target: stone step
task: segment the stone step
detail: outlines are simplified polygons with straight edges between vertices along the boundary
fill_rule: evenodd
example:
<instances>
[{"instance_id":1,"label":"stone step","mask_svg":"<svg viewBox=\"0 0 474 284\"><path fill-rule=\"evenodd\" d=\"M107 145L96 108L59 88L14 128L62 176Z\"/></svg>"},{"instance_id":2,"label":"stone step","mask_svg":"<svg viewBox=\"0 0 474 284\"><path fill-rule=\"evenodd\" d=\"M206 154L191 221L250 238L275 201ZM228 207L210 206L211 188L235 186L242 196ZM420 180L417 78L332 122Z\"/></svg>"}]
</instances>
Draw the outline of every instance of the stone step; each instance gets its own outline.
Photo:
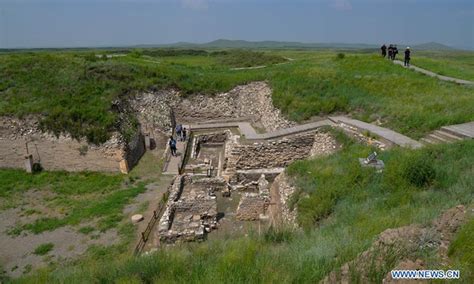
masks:
<instances>
[{"instance_id":1,"label":"stone step","mask_svg":"<svg viewBox=\"0 0 474 284\"><path fill-rule=\"evenodd\" d=\"M461 137L453 135L447 132L440 130L435 130L434 132L437 136L445 138L447 140L454 142L458 141L463 140Z\"/></svg>"},{"instance_id":2,"label":"stone step","mask_svg":"<svg viewBox=\"0 0 474 284\"><path fill-rule=\"evenodd\" d=\"M471 133L462 129L456 125L454 126L445 126L441 127L441 130L450 134L458 137L462 139L469 139L473 138Z\"/></svg>"},{"instance_id":3,"label":"stone step","mask_svg":"<svg viewBox=\"0 0 474 284\"><path fill-rule=\"evenodd\" d=\"M426 136L432 140L438 141L440 143L448 143L452 141L450 140L449 140L435 134L435 133L431 133Z\"/></svg>"},{"instance_id":4,"label":"stone step","mask_svg":"<svg viewBox=\"0 0 474 284\"><path fill-rule=\"evenodd\" d=\"M425 138L421 138L421 140L419 140L425 144L439 144L439 141L430 139L431 138L426 137Z\"/></svg>"}]
</instances>

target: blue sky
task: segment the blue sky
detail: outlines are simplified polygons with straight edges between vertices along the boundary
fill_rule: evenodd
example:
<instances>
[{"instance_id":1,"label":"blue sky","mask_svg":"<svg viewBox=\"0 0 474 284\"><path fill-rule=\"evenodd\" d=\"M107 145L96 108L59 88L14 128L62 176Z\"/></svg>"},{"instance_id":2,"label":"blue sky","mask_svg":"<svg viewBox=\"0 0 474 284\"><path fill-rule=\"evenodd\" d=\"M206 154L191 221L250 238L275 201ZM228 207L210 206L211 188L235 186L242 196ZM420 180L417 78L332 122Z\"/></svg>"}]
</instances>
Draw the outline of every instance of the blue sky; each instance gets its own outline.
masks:
<instances>
[{"instance_id":1,"label":"blue sky","mask_svg":"<svg viewBox=\"0 0 474 284\"><path fill-rule=\"evenodd\" d=\"M206 42L221 38L250 40L254 41L269 40L313 42L374 43L421 43L434 41L458 47L474 49L474 0L270 0L71 0L0 0L0 48L25 47L122 46L126 45L170 43L181 41L194 42Z\"/></svg>"}]
</instances>

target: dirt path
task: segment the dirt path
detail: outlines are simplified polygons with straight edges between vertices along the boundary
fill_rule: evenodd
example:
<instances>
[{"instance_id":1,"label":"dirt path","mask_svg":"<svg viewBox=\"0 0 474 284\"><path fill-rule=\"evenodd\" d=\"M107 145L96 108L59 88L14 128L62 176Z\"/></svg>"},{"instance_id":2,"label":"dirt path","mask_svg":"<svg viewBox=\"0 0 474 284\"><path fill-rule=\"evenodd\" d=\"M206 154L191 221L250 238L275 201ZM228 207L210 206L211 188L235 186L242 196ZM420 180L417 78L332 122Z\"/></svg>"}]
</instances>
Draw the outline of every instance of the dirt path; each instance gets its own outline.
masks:
<instances>
[{"instance_id":1,"label":"dirt path","mask_svg":"<svg viewBox=\"0 0 474 284\"><path fill-rule=\"evenodd\" d=\"M469 85L473 85L474 87L474 82L466 80L450 77L438 74L428 70L412 65L406 68L413 70L424 74L428 76L437 78L440 80L457 83L458 84ZM404 66L404 62L398 60L394 60L393 63L399 65Z\"/></svg>"}]
</instances>

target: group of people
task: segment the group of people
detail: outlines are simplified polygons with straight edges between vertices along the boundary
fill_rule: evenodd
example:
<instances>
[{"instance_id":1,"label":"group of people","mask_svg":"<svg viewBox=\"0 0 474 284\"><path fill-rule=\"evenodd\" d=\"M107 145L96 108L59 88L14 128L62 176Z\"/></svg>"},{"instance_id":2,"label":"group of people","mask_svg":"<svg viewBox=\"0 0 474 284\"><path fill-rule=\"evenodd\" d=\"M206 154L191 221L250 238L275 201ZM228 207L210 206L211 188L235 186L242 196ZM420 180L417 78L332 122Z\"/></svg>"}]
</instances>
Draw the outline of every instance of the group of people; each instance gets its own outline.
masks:
<instances>
[{"instance_id":1,"label":"group of people","mask_svg":"<svg viewBox=\"0 0 474 284\"><path fill-rule=\"evenodd\" d=\"M187 137L187 129L180 124L177 124L175 129L176 133L176 140L173 135L171 135L168 143L170 148L171 154L173 156L177 156L177 140L180 141L185 141Z\"/></svg>"},{"instance_id":2,"label":"group of people","mask_svg":"<svg viewBox=\"0 0 474 284\"><path fill-rule=\"evenodd\" d=\"M386 58L385 57L388 55L388 59L393 60L395 60L398 53L398 50L397 45L391 44L390 44L388 48L384 43L381 48L382 57ZM408 66L407 67L410 65L411 53L410 47L407 47L404 53L404 66Z\"/></svg>"}]
</instances>

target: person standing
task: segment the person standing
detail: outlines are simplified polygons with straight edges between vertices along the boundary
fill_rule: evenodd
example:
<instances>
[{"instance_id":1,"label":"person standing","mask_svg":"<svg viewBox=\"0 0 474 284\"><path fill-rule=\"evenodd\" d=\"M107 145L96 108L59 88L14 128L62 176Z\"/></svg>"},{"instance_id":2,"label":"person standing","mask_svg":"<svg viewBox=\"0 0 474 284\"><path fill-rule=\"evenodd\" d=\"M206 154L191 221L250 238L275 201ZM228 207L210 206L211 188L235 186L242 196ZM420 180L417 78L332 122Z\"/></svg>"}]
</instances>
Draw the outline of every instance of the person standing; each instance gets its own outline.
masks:
<instances>
[{"instance_id":1,"label":"person standing","mask_svg":"<svg viewBox=\"0 0 474 284\"><path fill-rule=\"evenodd\" d=\"M187 131L185 127L183 127L182 132L182 140L180 141L186 141Z\"/></svg>"},{"instance_id":2,"label":"person standing","mask_svg":"<svg viewBox=\"0 0 474 284\"><path fill-rule=\"evenodd\" d=\"M177 156L177 149L176 147L177 143L175 139L174 140L173 136L168 137L170 138L168 144L169 142L169 145L172 157L173 156Z\"/></svg>"},{"instance_id":3,"label":"person standing","mask_svg":"<svg viewBox=\"0 0 474 284\"><path fill-rule=\"evenodd\" d=\"M404 66L409 67L410 65L410 61L411 57L410 59L411 54L410 47L407 47L404 53L405 54L404 61Z\"/></svg>"},{"instance_id":4,"label":"person standing","mask_svg":"<svg viewBox=\"0 0 474 284\"><path fill-rule=\"evenodd\" d=\"M383 58L385 58L387 54L387 47L384 43L381 48L381 53Z\"/></svg>"},{"instance_id":5,"label":"person standing","mask_svg":"<svg viewBox=\"0 0 474 284\"><path fill-rule=\"evenodd\" d=\"M181 124L177 124L176 127L176 132L178 141L179 140L181 140L182 136L182 126Z\"/></svg>"},{"instance_id":6,"label":"person standing","mask_svg":"<svg viewBox=\"0 0 474 284\"><path fill-rule=\"evenodd\" d=\"M388 59L390 59L391 61L393 54L393 46L391 43L388 48Z\"/></svg>"}]
</instances>

